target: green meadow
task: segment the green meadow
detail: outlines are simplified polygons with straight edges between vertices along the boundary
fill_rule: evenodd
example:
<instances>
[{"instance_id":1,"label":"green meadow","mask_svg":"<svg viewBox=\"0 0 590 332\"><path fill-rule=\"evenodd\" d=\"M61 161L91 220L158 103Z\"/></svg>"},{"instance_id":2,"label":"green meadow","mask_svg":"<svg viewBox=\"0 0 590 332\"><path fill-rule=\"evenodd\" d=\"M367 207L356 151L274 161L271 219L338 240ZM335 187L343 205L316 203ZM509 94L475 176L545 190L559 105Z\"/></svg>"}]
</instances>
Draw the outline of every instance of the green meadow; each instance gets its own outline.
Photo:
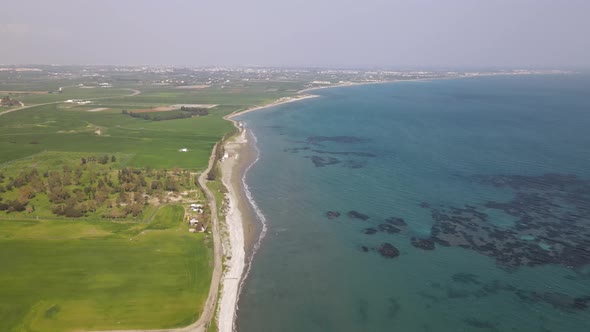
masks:
<instances>
[{"instance_id":1,"label":"green meadow","mask_svg":"<svg viewBox=\"0 0 590 332\"><path fill-rule=\"evenodd\" d=\"M133 97L115 97L98 100L91 106L78 107L66 104L53 104L40 106L0 115L0 164L44 151L111 153L120 153L133 155L127 165L131 167L177 168L200 170L206 167L212 147L225 134L231 131L234 126L222 117L235 111L270 102L293 93L282 91L267 92L267 85L256 85L246 88L222 89L218 87L197 90L161 89L149 88L141 94ZM129 110L181 103L188 104L214 104L219 106L210 109L210 114L206 116L163 121L152 121L128 117L120 112L125 109ZM87 111L96 108L108 108L108 110L93 112ZM178 152L182 148L187 148L189 152ZM98 91L115 91L107 88ZM85 89L91 91L97 89Z\"/></svg>"},{"instance_id":2,"label":"green meadow","mask_svg":"<svg viewBox=\"0 0 590 332\"><path fill-rule=\"evenodd\" d=\"M132 223L57 221L0 221L0 331L61 331L144 328L166 328L187 325L198 318L208 293L212 269L212 241L206 234L191 234L187 232L188 227L183 221L183 207L173 205L160 208L150 224Z\"/></svg>"},{"instance_id":3,"label":"green meadow","mask_svg":"<svg viewBox=\"0 0 590 332\"><path fill-rule=\"evenodd\" d=\"M186 326L198 318L208 295L213 263L213 250L210 235L189 233L187 225L183 221L184 209L177 205L146 205L138 216L112 220L101 217L101 209L77 219L55 216L45 194L37 193L29 202L36 207L33 211L0 213L0 331L69 331L115 329L153 329ZM205 170L214 144L234 129L231 123L222 118L227 114L294 94L299 85L279 83L279 89L270 89L271 83L254 83L229 87L215 86L204 89L190 90L129 84L115 88L93 88L66 87L61 94L32 94L14 97L28 105L55 102L0 115L0 170L5 176L3 187L18 177L22 170L37 169L39 173L61 171L66 164L75 171L83 157L104 155L115 156L116 162L95 168L99 173L115 175L122 168L141 169L149 174L151 170L189 170L194 173ZM139 119L123 114L123 110L142 109L173 104L215 104L207 116L161 121ZM76 82L46 82L31 75L31 84L7 80L0 84L6 90L32 90L55 89L59 86L73 86ZM71 191L77 188L96 187L83 173L79 184L64 187ZM0 194L3 202L19 199L16 188ZM60 102L68 99L92 99L93 103L87 106ZM132 97L127 88L141 90L141 94Z\"/></svg>"},{"instance_id":4,"label":"green meadow","mask_svg":"<svg viewBox=\"0 0 590 332\"><path fill-rule=\"evenodd\" d=\"M121 153L133 155L127 165L136 167L201 169L205 168L213 145L233 126L218 115L157 122L132 118L118 112L98 112L76 111L60 109L58 104L51 104L5 114L0 119L0 163L21 158L44 151L104 153ZM182 148L188 148L188 152L178 152Z\"/></svg>"}]
</instances>

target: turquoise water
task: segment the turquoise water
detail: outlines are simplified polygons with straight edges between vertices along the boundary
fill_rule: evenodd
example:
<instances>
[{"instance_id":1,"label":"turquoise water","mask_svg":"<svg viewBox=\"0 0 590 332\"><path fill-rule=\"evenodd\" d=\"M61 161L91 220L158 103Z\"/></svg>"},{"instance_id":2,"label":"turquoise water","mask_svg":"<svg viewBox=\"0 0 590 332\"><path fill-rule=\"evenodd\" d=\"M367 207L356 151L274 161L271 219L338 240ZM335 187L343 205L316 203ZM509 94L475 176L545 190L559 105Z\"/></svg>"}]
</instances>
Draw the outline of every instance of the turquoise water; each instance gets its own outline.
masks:
<instances>
[{"instance_id":1,"label":"turquoise water","mask_svg":"<svg viewBox=\"0 0 590 332\"><path fill-rule=\"evenodd\" d=\"M243 115L239 117L257 138L259 160L246 175L246 182L266 221L267 231L255 256L239 302L237 327L240 332L282 331L587 331L590 320L590 225L590 77L582 75L499 77L369 85L316 91L321 97Z\"/></svg>"}]
</instances>

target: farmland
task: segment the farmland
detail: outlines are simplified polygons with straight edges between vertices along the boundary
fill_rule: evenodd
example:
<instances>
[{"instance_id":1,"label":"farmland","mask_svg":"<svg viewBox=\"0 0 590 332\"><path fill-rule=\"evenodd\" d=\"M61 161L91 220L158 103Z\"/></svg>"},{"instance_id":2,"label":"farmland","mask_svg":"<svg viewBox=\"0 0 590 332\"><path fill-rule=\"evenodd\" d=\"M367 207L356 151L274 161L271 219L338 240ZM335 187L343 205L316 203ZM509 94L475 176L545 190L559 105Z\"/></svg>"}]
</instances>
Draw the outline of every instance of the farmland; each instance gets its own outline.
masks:
<instances>
[{"instance_id":1,"label":"farmland","mask_svg":"<svg viewBox=\"0 0 590 332\"><path fill-rule=\"evenodd\" d=\"M184 89L127 81L116 83L110 88L80 87L79 84L96 84L87 78L48 80L35 73L16 79L3 72L2 91L19 91L9 95L30 107L0 115L0 302L0 331L66 331L143 328L149 329L185 326L198 319L208 295L213 265L213 241L209 233L191 234L184 222L184 207L178 202L203 201L204 197L195 181L200 171L206 168L213 145L235 127L222 117L235 111L294 94L283 89L268 91L269 83L240 84L236 86L213 85L199 89ZM156 112L148 113L162 120L136 118L122 112L180 104L217 105L190 117L169 120ZM56 90L62 87L61 93L36 93L45 90ZM208 209L198 220L209 222ZM87 104L78 104L75 100L92 101Z\"/></svg>"},{"instance_id":2,"label":"farmland","mask_svg":"<svg viewBox=\"0 0 590 332\"><path fill-rule=\"evenodd\" d=\"M129 222L121 223L90 221L77 222L69 221L38 221L26 220L0 221L0 258L2 265L0 272L0 331L70 331L84 329L164 328L187 325L198 317L209 290L212 266L212 242L207 234L189 234L183 221L183 207L172 205L161 207L150 224Z\"/></svg>"}]
</instances>

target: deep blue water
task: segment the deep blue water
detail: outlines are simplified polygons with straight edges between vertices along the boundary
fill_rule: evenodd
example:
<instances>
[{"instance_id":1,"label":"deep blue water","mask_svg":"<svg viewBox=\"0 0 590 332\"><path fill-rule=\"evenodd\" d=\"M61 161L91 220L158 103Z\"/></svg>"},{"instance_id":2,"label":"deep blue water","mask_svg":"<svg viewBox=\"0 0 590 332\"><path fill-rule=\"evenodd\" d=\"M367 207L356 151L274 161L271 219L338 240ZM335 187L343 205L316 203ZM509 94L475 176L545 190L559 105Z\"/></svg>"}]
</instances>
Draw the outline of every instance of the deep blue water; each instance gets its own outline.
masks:
<instances>
[{"instance_id":1,"label":"deep blue water","mask_svg":"<svg viewBox=\"0 0 590 332\"><path fill-rule=\"evenodd\" d=\"M247 174L246 181L267 222L268 231L255 258L239 301L238 324L239 332L286 331L587 331L590 325L590 195L590 77L582 75L496 77L371 85L315 91L322 97L242 115L239 119L256 135L260 159ZM327 218L327 210L340 213L339 217Z\"/></svg>"}]
</instances>

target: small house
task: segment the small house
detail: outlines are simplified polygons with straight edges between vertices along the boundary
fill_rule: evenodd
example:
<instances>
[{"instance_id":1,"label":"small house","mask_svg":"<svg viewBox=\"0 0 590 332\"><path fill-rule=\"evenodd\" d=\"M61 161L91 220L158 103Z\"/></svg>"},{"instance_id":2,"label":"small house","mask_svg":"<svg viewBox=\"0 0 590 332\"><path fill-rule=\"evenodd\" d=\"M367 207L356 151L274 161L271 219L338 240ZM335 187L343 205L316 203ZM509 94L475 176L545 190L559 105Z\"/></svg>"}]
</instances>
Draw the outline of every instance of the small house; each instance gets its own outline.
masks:
<instances>
[{"instance_id":1,"label":"small house","mask_svg":"<svg viewBox=\"0 0 590 332\"><path fill-rule=\"evenodd\" d=\"M189 220L189 224L190 226L194 226L198 224L198 220L194 218L193 218Z\"/></svg>"},{"instance_id":2,"label":"small house","mask_svg":"<svg viewBox=\"0 0 590 332\"><path fill-rule=\"evenodd\" d=\"M189 231L191 233L197 233L197 230L194 228L190 228Z\"/></svg>"}]
</instances>

